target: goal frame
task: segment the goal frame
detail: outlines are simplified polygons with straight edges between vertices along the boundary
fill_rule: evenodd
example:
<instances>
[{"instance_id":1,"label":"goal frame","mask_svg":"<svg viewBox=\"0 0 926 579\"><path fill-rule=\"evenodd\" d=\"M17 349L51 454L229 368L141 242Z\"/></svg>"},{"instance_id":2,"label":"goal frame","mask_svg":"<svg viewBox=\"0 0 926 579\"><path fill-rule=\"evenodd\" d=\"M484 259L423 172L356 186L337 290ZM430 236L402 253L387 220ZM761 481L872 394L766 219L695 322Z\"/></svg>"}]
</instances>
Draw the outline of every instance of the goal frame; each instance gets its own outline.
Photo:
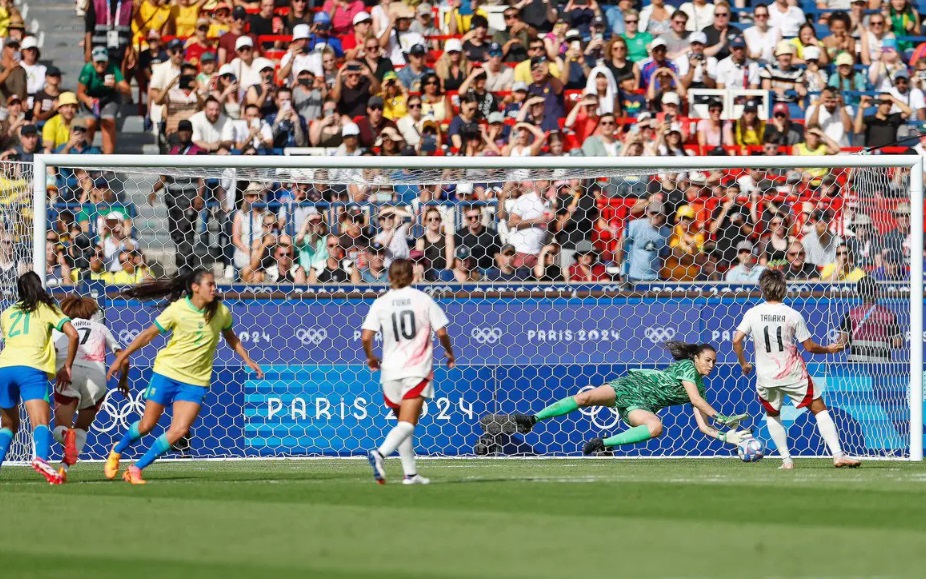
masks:
<instances>
[{"instance_id":1,"label":"goal frame","mask_svg":"<svg viewBox=\"0 0 926 579\"><path fill-rule=\"evenodd\" d=\"M357 169L361 168L427 170L458 169L561 169L641 172L652 173L701 167L708 169L788 169L803 168L852 169L893 167L910 169L911 235L912 246L916 249L910 265L911 288L910 311L911 318L909 406L910 410L910 461L923 461L923 346L923 301L924 295L923 262L920 256L924 243L923 219L924 211L924 158L916 155L846 155L803 157L790 156L760 157L519 157L516 168L508 157L403 157L230 156L111 155L84 155L36 154L33 161L33 265L43 279L45 257L47 208L45 176L49 167L77 167L101 170L117 170L121 168L206 169L242 168L263 169Z\"/></svg>"}]
</instances>

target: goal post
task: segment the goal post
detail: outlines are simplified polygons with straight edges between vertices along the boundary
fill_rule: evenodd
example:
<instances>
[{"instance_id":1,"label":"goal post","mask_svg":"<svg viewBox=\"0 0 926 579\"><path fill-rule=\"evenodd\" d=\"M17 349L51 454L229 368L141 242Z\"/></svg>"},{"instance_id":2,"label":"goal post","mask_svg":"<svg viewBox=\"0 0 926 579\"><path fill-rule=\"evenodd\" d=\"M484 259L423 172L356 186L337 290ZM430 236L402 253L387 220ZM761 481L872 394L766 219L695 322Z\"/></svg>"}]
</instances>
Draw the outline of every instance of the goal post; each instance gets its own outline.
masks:
<instances>
[{"instance_id":1,"label":"goal post","mask_svg":"<svg viewBox=\"0 0 926 579\"><path fill-rule=\"evenodd\" d=\"M410 246L427 234L426 213L435 206L443 227L464 230L466 207L479 207L483 224L498 228L503 247L513 242L505 221L515 206L513 197L535 185L551 214L570 205L565 192L596 196L594 228L584 239L601 262L618 258L619 239L642 211L633 198L656 194L673 215L684 205L701 225L721 213L721 193L736 183L744 195L735 201L750 221L747 185L769 182L773 187L758 197L781 200L774 212L764 200L749 237L756 258L768 230L767 215L786 214L790 233L810 232L817 214L833 218L831 232L847 240L852 223L835 223L853 211L874 220L875 246L895 227L894 215L910 211L908 279L879 283L887 315L895 315L902 346L894 346L891 361L850 361L846 355L806 357L813 380L822 388L849 451L862 456L923 460L923 159L917 156L729 157L358 157L236 156L36 155L33 165L33 262L44 277L49 216L58 211L59 201L48 204L46 175L86 172L138 206L159 174L181 181L230 179L240 201L248 182L263 183L269 191L304 183L314 190L320 179L334 196L317 201L268 200L267 211L290 220L277 233L295 239L292 221L318 213L336 234L344 213L355 210L374 235L382 206L407 206L413 222L406 232ZM418 450L427 455L503 454L576 455L583 440L625 428L612 410L577 413L542 425L528 435L485 441L479 426L480 415L493 412L532 412L584 386L602 384L631 368L658 368L672 361L661 345L669 338L711 342L718 350L718 371L706 380L708 400L722 411L749 411L760 436L766 433L752 378L741 377L729 341L742 313L759 298L753 282L727 282L723 272L735 267L739 245L719 249L705 230L695 279L632 280L616 267L595 269L595 281L537 281L516 277L492 279L499 262L482 269L469 252L455 252L448 261L460 261L463 274L448 270L421 284L449 313L460 369L436 372L437 395L424 419ZM356 455L382 436L390 424L372 375L365 368L357 332L367 307L386 286L347 280L338 283L276 283L265 279L252 283L219 280L243 340L269 372L267 380L257 381L220 345L212 396L193 432L193 457ZM191 245L183 245L171 236L162 210L140 209L136 240L156 273L171 273L189 257L218 273L243 271L222 246L232 217L216 226L214 209L188 213L196 221ZM840 334L853 309L863 306L854 282L799 282L790 283L789 302L806 316L816 341L824 343ZM696 433L688 410L664 410L666 435L620 454L630 456L731 456L731 450ZM136 356L132 400L112 392L88 447L93 456L102 457L113 438L139 414L155 346ZM70 289L99 293L113 334L127 342L153 319L153 307L120 299L115 287L81 283ZM782 414L799 456L817 456L826 452L805 411L788 411ZM586 253L586 243L548 233L555 240L564 278L575 255ZM371 258L361 250L344 269L359 268ZM434 186L452 199L434 200L420 192ZM358 191L367 199L356 204L343 196ZM508 201L498 204L492 187L497 185ZM474 184L487 197L471 203ZM671 186L687 186L678 199Z\"/></svg>"}]
</instances>

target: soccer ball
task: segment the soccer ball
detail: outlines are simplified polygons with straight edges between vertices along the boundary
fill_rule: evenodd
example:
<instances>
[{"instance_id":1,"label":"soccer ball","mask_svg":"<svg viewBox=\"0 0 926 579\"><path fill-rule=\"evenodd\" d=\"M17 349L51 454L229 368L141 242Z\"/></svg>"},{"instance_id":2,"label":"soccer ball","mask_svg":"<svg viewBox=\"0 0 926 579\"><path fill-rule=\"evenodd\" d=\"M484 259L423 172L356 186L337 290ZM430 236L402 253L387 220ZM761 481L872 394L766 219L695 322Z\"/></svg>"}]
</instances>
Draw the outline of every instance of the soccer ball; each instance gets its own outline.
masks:
<instances>
[{"instance_id":1,"label":"soccer ball","mask_svg":"<svg viewBox=\"0 0 926 579\"><path fill-rule=\"evenodd\" d=\"M754 438L749 438L742 441L737 448L737 452L740 459L744 462L756 462L762 459L765 453L765 447L761 440Z\"/></svg>"}]
</instances>

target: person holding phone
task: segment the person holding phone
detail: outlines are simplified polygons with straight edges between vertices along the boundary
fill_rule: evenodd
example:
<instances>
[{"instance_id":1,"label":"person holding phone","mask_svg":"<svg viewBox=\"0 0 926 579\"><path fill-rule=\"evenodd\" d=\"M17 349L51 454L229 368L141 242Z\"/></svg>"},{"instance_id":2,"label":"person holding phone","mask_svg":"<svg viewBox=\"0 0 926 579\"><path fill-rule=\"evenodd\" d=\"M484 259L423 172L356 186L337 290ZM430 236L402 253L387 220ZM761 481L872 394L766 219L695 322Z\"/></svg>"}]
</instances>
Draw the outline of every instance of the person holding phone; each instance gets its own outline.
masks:
<instances>
[{"instance_id":1,"label":"person holding phone","mask_svg":"<svg viewBox=\"0 0 926 579\"><path fill-rule=\"evenodd\" d=\"M92 115L88 122L88 130L91 141L97 128L101 128L103 135L103 154L111 154L115 151L116 137L116 128L115 117L119 107L118 94L125 95L131 102L131 89L117 64L110 62L109 51L104 47L97 47L92 50L92 61L84 65L78 79L77 98Z\"/></svg>"}]
</instances>

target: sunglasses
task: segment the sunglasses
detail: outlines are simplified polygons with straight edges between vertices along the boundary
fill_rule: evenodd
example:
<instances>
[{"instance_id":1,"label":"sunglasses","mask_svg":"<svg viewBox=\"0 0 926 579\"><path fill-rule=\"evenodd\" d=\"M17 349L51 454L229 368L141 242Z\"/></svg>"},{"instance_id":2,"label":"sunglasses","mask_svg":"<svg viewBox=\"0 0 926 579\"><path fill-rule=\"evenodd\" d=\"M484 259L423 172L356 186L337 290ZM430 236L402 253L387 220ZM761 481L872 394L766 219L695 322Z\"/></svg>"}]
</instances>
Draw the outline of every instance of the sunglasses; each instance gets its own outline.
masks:
<instances>
[{"instance_id":1,"label":"sunglasses","mask_svg":"<svg viewBox=\"0 0 926 579\"><path fill-rule=\"evenodd\" d=\"M634 24L638 23L638 20L635 19L631 20L627 19L626 21L625 19L625 24Z\"/></svg>"},{"instance_id":2,"label":"sunglasses","mask_svg":"<svg viewBox=\"0 0 926 579\"><path fill-rule=\"evenodd\" d=\"M730 13L725 13L727 12L721 13L714 12L714 16L719 17L729 17L730 15Z\"/></svg>"},{"instance_id":3,"label":"sunglasses","mask_svg":"<svg viewBox=\"0 0 926 579\"><path fill-rule=\"evenodd\" d=\"M518 15L516 13L514 14L504 14L504 19L507 20L513 19L517 18Z\"/></svg>"},{"instance_id":4,"label":"sunglasses","mask_svg":"<svg viewBox=\"0 0 926 579\"><path fill-rule=\"evenodd\" d=\"M796 256L803 256L807 254L803 251L799 251L801 252L787 252L787 256L791 257Z\"/></svg>"},{"instance_id":5,"label":"sunglasses","mask_svg":"<svg viewBox=\"0 0 926 579\"><path fill-rule=\"evenodd\" d=\"M276 254L276 257L279 258L286 257L290 257L290 258L294 257L294 254L290 252L281 252Z\"/></svg>"},{"instance_id":6,"label":"sunglasses","mask_svg":"<svg viewBox=\"0 0 926 579\"><path fill-rule=\"evenodd\" d=\"M838 256L847 256L848 254L848 252L844 251L837 251L836 254Z\"/></svg>"},{"instance_id":7,"label":"sunglasses","mask_svg":"<svg viewBox=\"0 0 926 579\"><path fill-rule=\"evenodd\" d=\"M613 121L600 121L599 124L603 126L611 126L615 125L615 122Z\"/></svg>"},{"instance_id":8,"label":"sunglasses","mask_svg":"<svg viewBox=\"0 0 926 579\"><path fill-rule=\"evenodd\" d=\"M432 85L437 85L439 84L438 81L434 80L430 80L423 83L425 86Z\"/></svg>"},{"instance_id":9,"label":"sunglasses","mask_svg":"<svg viewBox=\"0 0 926 579\"><path fill-rule=\"evenodd\" d=\"M238 52L252 51L252 47L248 46L244 46L235 50Z\"/></svg>"},{"instance_id":10,"label":"sunglasses","mask_svg":"<svg viewBox=\"0 0 926 579\"><path fill-rule=\"evenodd\" d=\"M470 215L465 218L469 221L475 221L480 219L480 216L478 215Z\"/></svg>"},{"instance_id":11,"label":"sunglasses","mask_svg":"<svg viewBox=\"0 0 926 579\"><path fill-rule=\"evenodd\" d=\"M408 109L419 109L422 107L421 103L409 103L407 106Z\"/></svg>"},{"instance_id":12,"label":"sunglasses","mask_svg":"<svg viewBox=\"0 0 926 579\"><path fill-rule=\"evenodd\" d=\"M753 15L756 18L769 18L769 14L766 13L764 14L757 13Z\"/></svg>"},{"instance_id":13,"label":"sunglasses","mask_svg":"<svg viewBox=\"0 0 926 579\"><path fill-rule=\"evenodd\" d=\"M383 110L383 106L379 105L371 105L367 107L372 111L378 110L382 111Z\"/></svg>"},{"instance_id":14,"label":"sunglasses","mask_svg":"<svg viewBox=\"0 0 926 579\"><path fill-rule=\"evenodd\" d=\"M870 25L873 26L880 26L884 24L884 21L870 21Z\"/></svg>"},{"instance_id":15,"label":"sunglasses","mask_svg":"<svg viewBox=\"0 0 926 579\"><path fill-rule=\"evenodd\" d=\"M373 52L378 51L380 47L377 45L374 45L366 47L366 51L371 52Z\"/></svg>"},{"instance_id":16,"label":"sunglasses","mask_svg":"<svg viewBox=\"0 0 926 579\"><path fill-rule=\"evenodd\" d=\"M439 222L442 220L438 217L432 217L425 220L428 222Z\"/></svg>"}]
</instances>

